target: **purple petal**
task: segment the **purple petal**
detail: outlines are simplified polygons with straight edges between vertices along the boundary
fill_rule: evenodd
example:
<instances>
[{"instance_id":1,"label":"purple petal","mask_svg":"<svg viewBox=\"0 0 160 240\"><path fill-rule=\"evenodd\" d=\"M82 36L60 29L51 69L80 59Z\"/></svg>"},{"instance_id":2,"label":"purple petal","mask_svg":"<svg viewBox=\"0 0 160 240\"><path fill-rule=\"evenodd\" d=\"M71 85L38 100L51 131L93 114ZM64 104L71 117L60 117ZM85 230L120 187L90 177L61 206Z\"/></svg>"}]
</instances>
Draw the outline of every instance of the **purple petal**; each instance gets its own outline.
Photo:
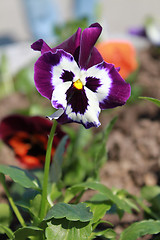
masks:
<instances>
[{"instance_id":1,"label":"purple petal","mask_svg":"<svg viewBox=\"0 0 160 240\"><path fill-rule=\"evenodd\" d=\"M119 106L124 105L130 96L131 90L130 84L126 83L115 68L113 64L109 64L105 62L104 62L101 64L97 65L97 69L98 68L102 70L105 70L103 74L105 76L101 78L102 87L100 87L97 91L97 97L99 98L100 104L100 108L102 109L106 109L115 107ZM106 86L106 95L105 97L105 92L103 92L105 84ZM108 84L108 86L107 85L106 84Z\"/></svg>"},{"instance_id":2,"label":"purple petal","mask_svg":"<svg viewBox=\"0 0 160 240\"><path fill-rule=\"evenodd\" d=\"M40 93L43 96L51 100L52 96L52 93L56 85L63 83L62 75L63 71L63 65L64 67L68 67L69 63L73 61L74 62L75 62L72 56L62 50L57 50L57 53L47 52L40 56L38 60L36 61L34 69L35 73L34 76L35 84L37 89ZM75 66L76 62L75 64L72 64ZM57 65L57 69L55 68ZM60 68L61 65L61 70Z\"/></svg>"},{"instance_id":3,"label":"purple petal","mask_svg":"<svg viewBox=\"0 0 160 240\"><path fill-rule=\"evenodd\" d=\"M89 28L86 28L82 33L82 35L80 45L80 51L79 60L79 64L82 69L87 69L90 67L103 61L103 59L98 51L94 46L100 34L101 34L102 28L98 23L94 23L96 24L92 24Z\"/></svg>"},{"instance_id":4,"label":"purple petal","mask_svg":"<svg viewBox=\"0 0 160 240\"><path fill-rule=\"evenodd\" d=\"M57 122L61 124L65 124L75 122L70 118L69 118L67 114L64 112L57 120Z\"/></svg>"},{"instance_id":5,"label":"purple petal","mask_svg":"<svg viewBox=\"0 0 160 240\"><path fill-rule=\"evenodd\" d=\"M78 30L70 37L62 43L59 45L51 49L46 43L43 39L40 39L35 42L31 45L31 48L36 51L41 51L41 55L42 54L46 52L50 51L54 53L55 53L57 49L61 49L69 53L74 56L74 57L78 59L79 53L78 49L80 45L80 43L81 31L82 31L79 27Z\"/></svg>"},{"instance_id":6,"label":"purple petal","mask_svg":"<svg viewBox=\"0 0 160 240\"><path fill-rule=\"evenodd\" d=\"M52 51L52 50L46 43L43 39L40 39L38 40L31 45L31 48L36 51L41 51L41 54L46 53L44 52Z\"/></svg>"},{"instance_id":7,"label":"purple petal","mask_svg":"<svg viewBox=\"0 0 160 240\"><path fill-rule=\"evenodd\" d=\"M58 49L62 49L67 52L74 56L75 58L76 53L76 49L80 46L80 42L81 32L82 31L81 28L77 28L79 29L69 38L59 45L54 48L52 48L53 53L54 52Z\"/></svg>"}]
</instances>

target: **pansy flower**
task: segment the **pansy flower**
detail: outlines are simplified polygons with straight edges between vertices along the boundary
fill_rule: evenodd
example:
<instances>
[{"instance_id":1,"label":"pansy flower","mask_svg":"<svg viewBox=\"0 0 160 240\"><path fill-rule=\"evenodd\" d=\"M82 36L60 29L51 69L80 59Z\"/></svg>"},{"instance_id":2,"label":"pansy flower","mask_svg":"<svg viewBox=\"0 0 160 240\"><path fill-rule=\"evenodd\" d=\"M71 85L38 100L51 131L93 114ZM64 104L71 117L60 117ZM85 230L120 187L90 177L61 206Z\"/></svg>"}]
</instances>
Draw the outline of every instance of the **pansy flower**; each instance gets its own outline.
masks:
<instances>
[{"instance_id":1,"label":"pansy flower","mask_svg":"<svg viewBox=\"0 0 160 240\"><path fill-rule=\"evenodd\" d=\"M130 85L124 81L113 64L110 64L104 61L101 55L94 46L103 29L98 23L94 23L83 31L79 28L71 37L56 47L55 48L51 48L41 39L32 44L32 49L39 51L41 51L41 55L35 63L34 72L35 70L34 77L36 87L40 94L47 98L51 101L52 106L58 110L49 117L49 119L56 119L60 123L64 123L75 122L83 124L85 128L96 127L100 126L99 117L101 109L106 109L116 107L125 104L130 95Z\"/></svg>"},{"instance_id":2,"label":"pansy flower","mask_svg":"<svg viewBox=\"0 0 160 240\"><path fill-rule=\"evenodd\" d=\"M3 119L0 124L0 137L7 145L13 149L16 157L21 163L25 167L29 169L42 167L44 166L46 150L47 148L48 136L50 132L52 126L52 122L45 118L39 117L38 116L32 117L25 116L19 115L12 115ZM57 127L53 142L51 153L52 158L58 145L61 140L65 134L59 127Z\"/></svg>"},{"instance_id":3,"label":"pansy flower","mask_svg":"<svg viewBox=\"0 0 160 240\"><path fill-rule=\"evenodd\" d=\"M96 45L96 46L98 50L101 54L102 55L104 60L108 62L112 63L116 66L114 67L120 67L120 69L119 74L125 79L133 72L137 69L138 65L136 57L136 52L134 47L129 41L115 40L108 40L110 41L101 42Z\"/></svg>"}]
</instances>

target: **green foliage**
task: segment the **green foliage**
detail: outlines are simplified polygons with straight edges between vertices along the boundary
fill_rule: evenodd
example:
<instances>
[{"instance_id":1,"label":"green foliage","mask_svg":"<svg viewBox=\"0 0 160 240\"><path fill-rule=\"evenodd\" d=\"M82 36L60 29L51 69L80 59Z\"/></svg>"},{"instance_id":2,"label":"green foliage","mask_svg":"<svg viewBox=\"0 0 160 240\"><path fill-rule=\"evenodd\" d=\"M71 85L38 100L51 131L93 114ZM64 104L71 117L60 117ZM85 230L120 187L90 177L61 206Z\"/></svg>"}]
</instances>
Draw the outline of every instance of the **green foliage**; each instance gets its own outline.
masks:
<instances>
[{"instance_id":1,"label":"green foliage","mask_svg":"<svg viewBox=\"0 0 160 240\"><path fill-rule=\"evenodd\" d=\"M94 168L95 166L94 173L96 174L95 179L99 178L98 177L99 171L98 171L107 160L107 153L106 144L110 133L114 125L117 120L117 116L115 116L109 123L105 129L94 137L92 144L92 148L90 149L92 157L94 160Z\"/></svg>"},{"instance_id":2,"label":"green foliage","mask_svg":"<svg viewBox=\"0 0 160 240\"><path fill-rule=\"evenodd\" d=\"M147 100L155 104L159 107L160 107L160 100L154 98L148 97L138 97L141 99Z\"/></svg>"},{"instance_id":3,"label":"green foliage","mask_svg":"<svg viewBox=\"0 0 160 240\"><path fill-rule=\"evenodd\" d=\"M133 205L132 205L123 199L119 197L117 197L119 196L113 193L115 192L111 190L107 187L98 182L87 182L79 184L78 184L71 187L67 189L65 197L65 202L67 202L71 200L76 194L87 189L92 189L98 191L106 197L106 200L110 200L115 204L121 209L129 213L131 213L131 209L133 208Z\"/></svg>"},{"instance_id":4,"label":"green foliage","mask_svg":"<svg viewBox=\"0 0 160 240\"><path fill-rule=\"evenodd\" d=\"M68 138L68 136L65 136L61 141L58 146L54 155L54 158L51 165L50 170L50 181L53 182L57 182L61 179L62 173L62 169L63 155L65 150L65 146Z\"/></svg>"},{"instance_id":5,"label":"green foliage","mask_svg":"<svg viewBox=\"0 0 160 240\"><path fill-rule=\"evenodd\" d=\"M33 90L35 90L33 78L33 70L29 67L28 67L21 69L14 77L15 81L14 86L15 86L15 90L23 93L29 95L27 96L31 97L31 92L32 94Z\"/></svg>"},{"instance_id":6,"label":"green foliage","mask_svg":"<svg viewBox=\"0 0 160 240\"><path fill-rule=\"evenodd\" d=\"M102 231L92 232L91 237L88 239L93 239L98 236L99 238L99 236L103 236L108 239L115 240L116 239L116 235L115 231L109 228L107 229L106 229Z\"/></svg>"},{"instance_id":7,"label":"green foliage","mask_svg":"<svg viewBox=\"0 0 160 240\"><path fill-rule=\"evenodd\" d=\"M6 175L10 176L10 178L14 181L18 183L22 186L26 188L30 188L39 190L40 188L39 183L36 177L28 171L26 170L21 169L17 167L4 165L0 165L0 173L2 173Z\"/></svg>"},{"instance_id":8,"label":"green foliage","mask_svg":"<svg viewBox=\"0 0 160 240\"><path fill-rule=\"evenodd\" d=\"M71 221L68 220L64 218L62 219L52 219L52 221L48 223L48 227L46 229L46 239L49 240L54 240L52 239L61 240L63 239L68 240L75 240L73 239L80 240L90 239L88 238L91 234L91 224L90 226L89 222Z\"/></svg>"},{"instance_id":9,"label":"green foliage","mask_svg":"<svg viewBox=\"0 0 160 240\"><path fill-rule=\"evenodd\" d=\"M53 218L57 219L61 218L65 218L68 220L73 221L77 221L86 222L91 220L93 215L91 211L90 213L90 208L85 206L87 205L84 203L75 204L57 203L50 209L45 218L45 220L49 220Z\"/></svg>"},{"instance_id":10,"label":"green foliage","mask_svg":"<svg viewBox=\"0 0 160 240\"><path fill-rule=\"evenodd\" d=\"M70 143L68 147L66 156L64 161L63 170L63 180L66 186L71 185L81 182L85 179L89 178L98 180L99 176L99 170L107 160L107 151L106 146L109 135L118 117L114 117L108 124L105 129L98 133L93 133L91 129L86 130L83 126L80 126L77 132L76 132L71 129L65 127L64 130L69 134ZM73 181L74 178L74 183Z\"/></svg>"},{"instance_id":11,"label":"green foliage","mask_svg":"<svg viewBox=\"0 0 160 240\"><path fill-rule=\"evenodd\" d=\"M34 237L32 236L37 237L33 239L37 240L41 240L44 239L43 236L43 230L40 228L32 226L28 226L26 227L20 228L16 231L15 231L13 240L28 240L28 237Z\"/></svg>"},{"instance_id":12,"label":"green foliage","mask_svg":"<svg viewBox=\"0 0 160 240\"><path fill-rule=\"evenodd\" d=\"M8 204L4 203L1 203L0 206L0 233L4 233L5 232L7 228L4 227L9 227L12 220L12 212Z\"/></svg>"},{"instance_id":13,"label":"green foliage","mask_svg":"<svg viewBox=\"0 0 160 240\"><path fill-rule=\"evenodd\" d=\"M7 55L2 54L0 61L0 98L1 98L5 97L14 92L14 87L13 78L9 70L9 65L8 60L6 56Z\"/></svg>"},{"instance_id":14,"label":"green foliage","mask_svg":"<svg viewBox=\"0 0 160 240\"><path fill-rule=\"evenodd\" d=\"M149 234L156 234L160 232L160 221L149 220L145 220L143 221L134 223L127 228L122 232L119 240L135 240L142 236Z\"/></svg>"},{"instance_id":15,"label":"green foliage","mask_svg":"<svg viewBox=\"0 0 160 240\"><path fill-rule=\"evenodd\" d=\"M93 212L93 217L91 221L93 223L95 223L99 221L99 219L103 218L108 210L110 210L111 206L111 202L107 200L106 201L106 196L102 194L96 194L88 201L87 202L87 206L89 206L91 210L92 214Z\"/></svg>"},{"instance_id":16,"label":"green foliage","mask_svg":"<svg viewBox=\"0 0 160 240\"><path fill-rule=\"evenodd\" d=\"M9 205L5 204L0 205L0 233L5 233L12 240L50 240L55 239L59 240L63 239L70 240L91 240L96 238L97 236L103 239L113 240L117 239L117 235L114 230L112 223L102 220L108 211L111 214L117 213L120 220L126 212L132 214L132 210L139 212L139 205L148 216L157 220L160 219L160 209L159 205L160 199L160 186L146 186L142 188L141 197L137 197L128 193L125 189L108 188L99 182L99 171L103 165L107 160L107 150L106 145L110 133L118 117L114 117L109 123L104 130L94 133L91 129L87 130L82 126L76 131L67 126L63 126L64 130L68 133L70 142L66 151L65 148L68 138L64 136L54 154L54 158L50 167L50 174L47 189L47 198L45 206L47 213L46 218L40 218L39 213L40 213L42 196L41 193L41 186L43 186L43 171L39 170L30 171L11 166L0 165L0 176L1 182L5 181L4 174L10 176L14 182L11 193L16 196L16 204L20 210L26 213L29 220L26 227L20 220L22 227L13 232L9 227L12 219ZM131 225L121 233L119 240L134 240L141 236L148 234L158 234L160 230L160 221L146 220L145 221L137 222ZM95 191L95 195L81 203L81 198L86 191L91 189ZM144 203L144 199L150 203L150 208ZM103 225L103 230L99 227Z\"/></svg>"},{"instance_id":17,"label":"green foliage","mask_svg":"<svg viewBox=\"0 0 160 240\"><path fill-rule=\"evenodd\" d=\"M142 197L146 200L151 204L150 208L151 214L153 214L155 218L160 219L160 187L158 186L146 186L141 189L141 193ZM148 211L147 213L149 214Z\"/></svg>"},{"instance_id":18,"label":"green foliage","mask_svg":"<svg viewBox=\"0 0 160 240\"><path fill-rule=\"evenodd\" d=\"M6 225L0 224L0 233L4 233L10 238L8 239L13 239L14 235L14 234L10 228L5 226Z\"/></svg>"}]
</instances>

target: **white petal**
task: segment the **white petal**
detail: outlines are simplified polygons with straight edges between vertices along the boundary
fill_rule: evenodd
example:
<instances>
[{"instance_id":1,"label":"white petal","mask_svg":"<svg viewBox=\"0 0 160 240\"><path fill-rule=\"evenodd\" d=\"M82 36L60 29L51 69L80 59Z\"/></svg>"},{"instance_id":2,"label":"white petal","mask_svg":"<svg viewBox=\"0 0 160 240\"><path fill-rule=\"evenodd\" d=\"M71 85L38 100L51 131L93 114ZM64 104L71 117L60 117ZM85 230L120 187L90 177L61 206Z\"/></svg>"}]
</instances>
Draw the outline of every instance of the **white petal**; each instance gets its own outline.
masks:
<instances>
[{"instance_id":1,"label":"white petal","mask_svg":"<svg viewBox=\"0 0 160 240\"><path fill-rule=\"evenodd\" d=\"M75 60L73 60L71 61L68 57L62 56L59 64L54 66L52 69L52 79L53 77L52 82L54 87L55 85L55 87L60 84L63 83L63 79L61 79L62 74L64 70L73 72L75 76L74 77L73 81L75 81L79 79L80 70Z\"/></svg>"},{"instance_id":2,"label":"white petal","mask_svg":"<svg viewBox=\"0 0 160 240\"><path fill-rule=\"evenodd\" d=\"M52 97L51 102L53 107L56 108L60 108L60 107L64 109L65 109L67 105L66 96L66 92L69 88L71 86L72 82L68 81L69 82L65 82L56 86L52 94Z\"/></svg>"},{"instance_id":3,"label":"white petal","mask_svg":"<svg viewBox=\"0 0 160 240\"><path fill-rule=\"evenodd\" d=\"M99 79L100 86L97 88L96 93L95 93L97 97L99 102L100 102L108 96L109 94L112 82L112 80L109 75L109 70L108 70L104 68L99 68L97 64L96 66L93 66L90 68L85 72L84 73L83 77L91 77Z\"/></svg>"},{"instance_id":4,"label":"white petal","mask_svg":"<svg viewBox=\"0 0 160 240\"><path fill-rule=\"evenodd\" d=\"M86 111L82 114L78 112L78 113L73 112L71 105L68 105L66 109L66 113L68 117L74 121L81 123L86 127L88 128L88 125L91 125L96 127L100 126L100 123L98 118L101 110L99 106L99 103L95 93L85 87L84 88L85 92L88 99L88 105Z\"/></svg>"},{"instance_id":5,"label":"white petal","mask_svg":"<svg viewBox=\"0 0 160 240\"><path fill-rule=\"evenodd\" d=\"M88 106L86 111L83 116L83 121L86 121L90 123L92 122L96 125L99 126L100 124L98 117L99 117L99 114L101 110L99 106L99 102L95 93L88 89L89 88L84 87L86 94L86 95L88 99Z\"/></svg>"}]
</instances>

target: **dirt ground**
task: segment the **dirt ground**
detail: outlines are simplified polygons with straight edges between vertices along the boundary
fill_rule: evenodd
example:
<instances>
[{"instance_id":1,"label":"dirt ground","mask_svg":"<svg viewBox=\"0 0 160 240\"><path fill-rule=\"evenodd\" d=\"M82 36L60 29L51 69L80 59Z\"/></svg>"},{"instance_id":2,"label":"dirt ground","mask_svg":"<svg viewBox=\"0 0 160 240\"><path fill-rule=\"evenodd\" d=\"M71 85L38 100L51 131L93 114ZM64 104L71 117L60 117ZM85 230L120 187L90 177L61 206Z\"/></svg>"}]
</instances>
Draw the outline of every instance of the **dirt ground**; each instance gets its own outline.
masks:
<instances>
[{"instance_id":1,"label":"dirt ground","mask_svg":"<svg viewBox=\"0 0 160 240\"><path fill-rule=\"evenodd\" d=\"M140 100L134 104L129 104L115 111L118 116L118 119L111 133L107 144L108 154L108 161L101 170L100 174L102 183L111 188L114 187L126 189L129 193L139 195L141 186L160 184L160 109L152 103L145 100ZM140 67L136 84L142 87L143 90L142 95L151 97L160 98L160 58L153 58L150 48L138 53L139 63L140 61ZM7 99L2 99L0 103L0 107L1 119L14 109L21 109L27 107L28 103L24 96L16 93L12 96L7 97ZM142 214L137 215L125 214L125 215L120 222L117 216L107 215L107 220L112 222L115 226L116 232L119 233L130 224L134 221L142 219ZM0 163L4 163L13 164L14 160L14 156L11 150L4 146L4 147L0 149ZM109 120L104 114L101 118L102 125ZM140 239L151 239L149 236ZM2 200L2 194L0 200Z\"/></svg>"}]
</instances>

